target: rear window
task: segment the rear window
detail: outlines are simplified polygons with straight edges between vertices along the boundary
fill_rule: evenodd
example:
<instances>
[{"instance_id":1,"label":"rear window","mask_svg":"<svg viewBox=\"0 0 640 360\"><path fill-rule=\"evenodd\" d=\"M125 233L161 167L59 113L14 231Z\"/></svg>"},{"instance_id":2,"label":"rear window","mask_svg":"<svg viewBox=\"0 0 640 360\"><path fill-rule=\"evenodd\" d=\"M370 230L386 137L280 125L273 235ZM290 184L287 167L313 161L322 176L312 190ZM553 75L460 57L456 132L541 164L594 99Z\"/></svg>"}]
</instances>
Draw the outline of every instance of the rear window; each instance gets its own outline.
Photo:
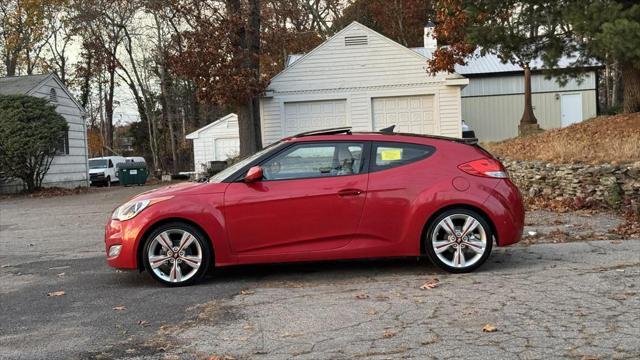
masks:
<instances>
[{"instance_id":1,"label":"rear window","mask_svg":"<svg viewBox=\"0 0 640 360\"><path fill-rule=\"evenodd\" d=\"M435 150L432 146L403 143L380 142L373 144L373 152L375 156L372 165L371 171L376 171L388 169L412 163L426 158L433 154Z\"/></svg>"}]
</instances>

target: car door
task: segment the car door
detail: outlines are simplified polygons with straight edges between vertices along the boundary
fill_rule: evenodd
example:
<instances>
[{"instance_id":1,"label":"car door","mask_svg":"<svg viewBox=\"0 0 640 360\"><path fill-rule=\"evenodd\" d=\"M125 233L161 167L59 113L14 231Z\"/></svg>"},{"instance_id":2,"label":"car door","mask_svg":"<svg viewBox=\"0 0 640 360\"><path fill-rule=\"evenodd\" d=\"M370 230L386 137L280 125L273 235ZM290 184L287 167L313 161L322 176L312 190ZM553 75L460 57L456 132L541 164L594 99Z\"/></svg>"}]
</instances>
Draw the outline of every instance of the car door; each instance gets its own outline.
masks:
<instances>
[{"instance_id":1,"label":"car door","mask_svg":"<svg viewBox=\"0 0 640 360\"><path fill-rule=\"evenodd\" d=\"M232 249L238 255L263 255L305 253L339 248L349 243L356 231L362 214L367 185L366 159L364 155L368 153L368 145L364 142L298 142L284 149L274 156L260 164L263 169L264 179L253 183L235 182L229 185L225 193L225 221Z\"/></svg>"},{"instance_id":2,"label":"car door","mask_svg":"<svg viewBox=\"0 0 640 360\"><path fill-rule=\"evenodd\" d=\"M109 175L110 175L112 180L116 180L118 179L118 175L115 169L113 161L110 158L108 161L108 169Z\"/></svg>"}]
</instances>

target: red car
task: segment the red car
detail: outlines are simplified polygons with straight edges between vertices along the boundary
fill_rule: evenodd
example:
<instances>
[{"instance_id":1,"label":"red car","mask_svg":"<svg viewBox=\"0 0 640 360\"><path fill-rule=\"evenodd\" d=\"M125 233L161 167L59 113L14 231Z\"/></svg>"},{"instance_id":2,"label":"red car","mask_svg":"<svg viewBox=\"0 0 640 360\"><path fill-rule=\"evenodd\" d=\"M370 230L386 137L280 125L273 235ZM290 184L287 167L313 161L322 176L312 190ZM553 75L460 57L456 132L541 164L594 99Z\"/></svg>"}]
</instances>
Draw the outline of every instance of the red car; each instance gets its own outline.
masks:
<instances>
[{"instance_id":1,"label":"red car","mask_svg":"<svg viewBox=\"0 0 640 360\"><path fill-rule=\"evenodd\" d=\"M510 180L502 164L483 149L468 140L397 133L354 133L345 128L306 133L287 138L229 167L203 183L183 183L142 193L115 210L106 227L105 242L109 265L116 268L146 270L157 280L166 285L188 285L200 279L210 268L242 264L311 261L338 259L427 256L442 269L454 273L468 272L477 268L489 257L494 241L499 246L514 244L521 239L524 220L524 211L519 191Z\"/></svg>"}]
</instances>

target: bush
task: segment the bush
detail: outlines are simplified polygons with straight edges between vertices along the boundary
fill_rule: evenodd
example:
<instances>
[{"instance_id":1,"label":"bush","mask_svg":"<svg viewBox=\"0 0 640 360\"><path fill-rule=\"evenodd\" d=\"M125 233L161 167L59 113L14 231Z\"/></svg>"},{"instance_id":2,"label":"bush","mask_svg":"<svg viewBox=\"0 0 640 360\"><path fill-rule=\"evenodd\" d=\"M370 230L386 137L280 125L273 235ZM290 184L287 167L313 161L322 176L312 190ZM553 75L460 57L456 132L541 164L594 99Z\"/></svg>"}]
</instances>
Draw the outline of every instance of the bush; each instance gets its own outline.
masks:
<instances>
[{"instance_id":1,"label":"bush","mask_svg":"<svg viewBox=\"0 0 640 360\"><path fill-rule=\"evenodd\" d=\"M3 173L3 177L21 179L27 191L31 192L41 187L44 178L50 167L60 142L68 130L66 119L56 112L55 107L43 99L24 95L11 95L7 96L0 96L0 167Z\"/></svg>"}]
</instances>

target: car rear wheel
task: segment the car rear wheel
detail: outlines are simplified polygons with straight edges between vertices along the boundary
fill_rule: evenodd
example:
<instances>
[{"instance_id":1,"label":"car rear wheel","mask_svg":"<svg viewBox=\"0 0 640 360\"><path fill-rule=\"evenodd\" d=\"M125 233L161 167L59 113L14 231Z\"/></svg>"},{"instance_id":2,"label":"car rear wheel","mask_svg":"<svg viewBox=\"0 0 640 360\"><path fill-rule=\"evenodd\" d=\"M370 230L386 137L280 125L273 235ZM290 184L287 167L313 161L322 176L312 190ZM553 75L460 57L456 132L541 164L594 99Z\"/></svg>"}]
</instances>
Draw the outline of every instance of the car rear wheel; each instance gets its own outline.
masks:
<instances>
[{"instance_id":1,"label":"car rear wheel","mask_svg":"<svg viewBox=\"0 0 640 360\"><path fill-rule=\"evenodd\" d=\"M197 228L185 223L176 222L163 225L151 233L146 241L143 253L144 266L154 279L168 286L183 286L192 284L199 280L207 271L210 263L211 255L210 247L206 238Z\"/></svg>"},{"instance_id":2,"label":"car rear wheel","mask_svg":"<svg viewBox=\"0 0 640 360\"><path fill-rule=\"evenodd\" d=\"M431 222L425 238L425 249L430 260L443 270L454 273L463 273L473 271L484 263L491 253L493 236L491 228L483 216L474 211L466 209L452 209L443 213Z\"/></svg>"}]
</instances>

